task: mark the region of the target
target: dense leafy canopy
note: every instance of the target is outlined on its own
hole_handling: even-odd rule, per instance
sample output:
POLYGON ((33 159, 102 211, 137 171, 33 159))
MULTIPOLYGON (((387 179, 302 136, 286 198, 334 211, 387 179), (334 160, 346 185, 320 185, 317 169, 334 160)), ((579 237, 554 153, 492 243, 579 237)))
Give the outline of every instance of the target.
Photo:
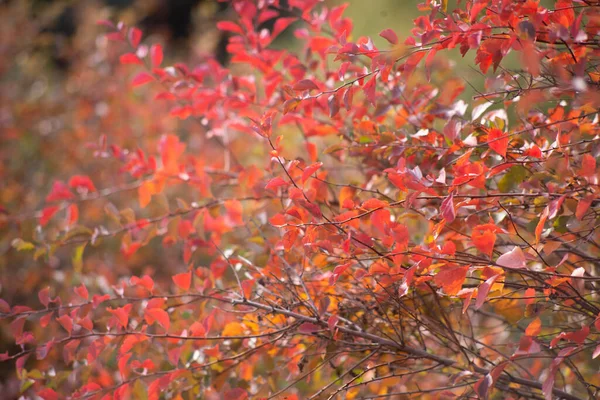
MULTIPOLYGON (((12 245, 11 256, 24 270, 0 305, 5 328, 18 346, 0 357, 14 364, 24 394, 50 400, 64 397, 93 399, 394 398, 592 398, 600 394, 600 336, 598 187, 600 8, 595 0, 558 0, 545 9, 538 1, 470 0, 450 11, 446 1, 426 1, 409 39, 401 38, 391 29, 381 31, 382 49, 369 38, 355 38, 343 6, 328 9, 319 0, 288 0, 284 11, 278 1, 233 0, 236 17, 217 26, 229 34, 230 69, 210 60, 197 65, 167 64, 160 44, 147 42, 137 28, 101 21, 107 33, 94 44, 93 63, 71 82, 70 131, 44 151, 57 170, 48 193, 29 193, 44 204, 35 212, 24 211, 18 201, 20 177, 1 170, 13 195, 4 195, 3 234, 12 245), (455 75, 448 54, 452 48, 473 59, 485 82, 472 99, 464 97, 465 80, 455 75), (281 49, 272 42, 289 27, 301 49, 281 49), (39 293, 34 303, 25 294, 33 289, 39 293), (257 28, 275 18, 272 30, 257 28)), ((11 134, 20 141, 30 112, 15 106, 11 134)))

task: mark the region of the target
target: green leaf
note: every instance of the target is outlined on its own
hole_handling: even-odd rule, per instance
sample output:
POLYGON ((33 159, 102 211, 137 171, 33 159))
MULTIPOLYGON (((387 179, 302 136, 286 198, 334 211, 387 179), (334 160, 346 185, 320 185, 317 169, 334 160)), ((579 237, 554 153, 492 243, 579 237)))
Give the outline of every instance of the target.
POLYGON ((523 166, 519 165, 511 168, 509 170, 498 182, 498 189, 502 192, 509 192, 525 180, 528 174, 527 170, 523 166))
POLYGON ((84 250, 86 246, 86 243, 85 243, 76 247, 76 248, 72 257, 72 261, 74 270, 75 272, 80 273, 82 270, 83 264, 83 260, 82 262, 84 250))

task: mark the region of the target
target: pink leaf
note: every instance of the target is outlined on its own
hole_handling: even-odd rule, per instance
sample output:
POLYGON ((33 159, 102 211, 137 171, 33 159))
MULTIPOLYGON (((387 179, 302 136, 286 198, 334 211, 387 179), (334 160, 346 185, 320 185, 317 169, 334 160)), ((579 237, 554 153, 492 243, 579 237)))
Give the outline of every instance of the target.
POLYGON ((319 325, 313 324, 314 323, 304 322, 298 329, 299 332, 304 333, 311 333, 316 332, 322 329, 319 325))
POLYGON ((526 259, 524 254, 520 247, 516 246, 511 251, 506 253, 502 255, 497 259, 496 264, 507 268, 516 269, 522 269, 526 268, 526 259))
POLYGON ((443 200, 441 205, 440 210, 442 213, 443 218, 445 219, 447 223, 450 223, 454 221, 455 217, 455 210, 453 202, 453 193, 450 194, 450 195, 443 200))
POLYGON ((594 359, 600 355, 600 345, 598 345, 595 349, 592 355, 593 360, 594 359))
POLYGON ((478 309, 483 305, 488 295, 491 288, 495 282, 500 276, 500 274, 497 274, 487 279, 483 284, 481 284, 478 290, 476 301, 475 308, 478 309))

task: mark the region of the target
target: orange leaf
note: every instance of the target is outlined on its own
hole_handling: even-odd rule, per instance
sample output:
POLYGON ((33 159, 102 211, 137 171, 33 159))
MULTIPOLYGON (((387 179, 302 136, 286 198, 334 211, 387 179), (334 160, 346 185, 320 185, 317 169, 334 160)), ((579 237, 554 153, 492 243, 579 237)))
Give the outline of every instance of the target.
POLYGON ((369 210, 386 207, 388 204, 388 202, 384 201, 374 198, 367 200, 362 203, 362 208, 369 210))
POLYGON ((242 289, 243 293, 245 299, 249 299, 251 297, 252 291, 255 281, 254 279, 250 280, 245 280, 241 282, 242 289))
POLYGON ((287 186, 289 185, 283 178, 279 177, 275 177, 269 181, 265 187, 265 189, 275 189, 281 186, 287 186))
POLYGON ((542 213, 542 214, 538 223, 535 230, 536 244, 539 243, 539 242, 544 225, 549 215, 549 207, 547 206, 542 213))
POLYGON ((582 160, 582 166, 579 172, 579 175, 586 177, 594 176, 596 173, 596 159, 592 156, 589 154, 584 154, 582 160))
POLYGON ((443 289, 446 294, 453 296, 457 294, 462 288, 462 286, 466 278, 467 273, 469 269, 469 266, 445 266, 435 275, 434 280, 435 284, 443 289))
POLYGON ((541 321, 539 317, 536 317, 528 326, 525 331, 525 334, 529 336, 537 336, 541 331, 541 321))
POLYGON ((172 279, 176 286, 185 291, 189 290, 189 289, 191 285, 192 277, 192 273, 190 270, 189 272, 183 273, 178 274, 173 276, 172 279))
POLYGON ((239 323, 234 321, 229 323, 223 328, 222 334, 224 336, 239 336, 244 334, 244 326, 239 323))
POLYGON ((296 98, 292 98, 284 102, 283 109, 283 114, 287 114, 287 113, 295 111, 301 103, 301 99, 296 98))
POLYGON ((496 239, 496 234, 492 230, 486 229, 479 229, 484 226, 482 226, 481 224, 473 229, 472 237, 472 241, 476 248, 481 252, 487 255, 491 256, 493 252, 496 239))
POLYGON ((141 184, 138 189, 138 194, 140 206, 142 208, 144 208, 150 203, 152 195, 155 194, 155 184, 151 181, 146 181, 141 184))

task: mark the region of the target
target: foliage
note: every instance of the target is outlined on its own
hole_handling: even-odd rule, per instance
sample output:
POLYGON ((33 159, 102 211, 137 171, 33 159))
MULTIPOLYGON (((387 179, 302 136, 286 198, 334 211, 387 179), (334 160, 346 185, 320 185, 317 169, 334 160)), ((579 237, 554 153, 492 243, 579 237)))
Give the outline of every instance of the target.
MULTIPOLYGON (((354 38, 343 6, 327 9, 319 0, 288 0, 289 9, 281 10, 278 1, 233 0, 236 20, 219 22, 219 28, 231 35, 228 47, 232 65, 228 69, 211 60, 195 66, 165 63, 161 45, 144 42, 140 29, 101 21, 107 32, 90 57, 93 67, 81 67, 68 108, 73 130, 43 150, 56 166, 56 177, 44 195, 31 191, 43 204, 34 214, 20 210, 16 195, 4 195, 3 241, 11 241, 14 260, 23 259, 18 281, 0 303, 4 326, 19 347, 1 355, 5 363, 14 362, 24 395, 44 398, 226 398, 381 398, 399 396, 426 398, 592 398, 598 395, 600 304, 598 297, 598 106, 600 9, 594 1, 557 0, 549 9, 535 1, 471 0, 449 12, 446 1, 422 3, 411 37, 403 41, 389 28, 380 33, 390 46, 379 50, 368 37, 354 38), (444 54, 454 48, 474 54, 477 68, 486 77, 485 88, 467 104, 460 96, 465 86, 444 54), (273 48, 272 43, 291 24, 302 51, 273 48), (508 71, 502 62, 510 52, 519 55, 522 69, 508 71), (270 31, 255 28, 283 12, 293 17, 277 18, 270 31), (77 153, 76 163, 62 162, 65 151, 77 153), (18 299, 35 288, 37 301, 18 299)), ((27 113, 14 107, 13 140, 28 140, 27 113)), ((7 183, 23 191, 8 169, 7 183)))

